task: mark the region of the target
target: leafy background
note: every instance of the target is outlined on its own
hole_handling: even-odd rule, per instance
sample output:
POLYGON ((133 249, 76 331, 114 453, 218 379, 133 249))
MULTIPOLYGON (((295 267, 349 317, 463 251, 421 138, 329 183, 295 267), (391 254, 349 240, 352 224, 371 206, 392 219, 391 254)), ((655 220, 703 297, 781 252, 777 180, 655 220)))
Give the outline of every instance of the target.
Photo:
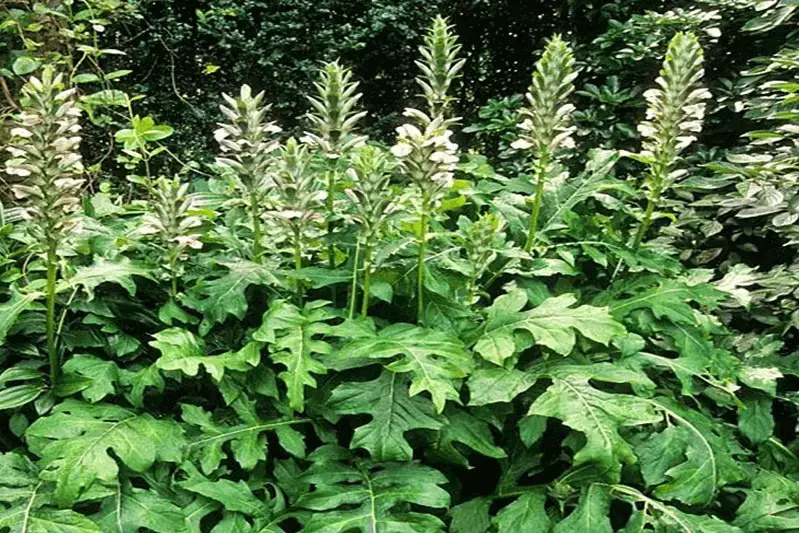
MULTIPOLYGON (((58 250, 57 321, 63 376, 47 376, 46 259, 6 186, 2 195, 0 340, 0 531, 9 533, 258 532, 690 532, 739 533, 799 531, 796 331, 799 326, 796 173, 796 2, 789 0, 438 2, 57 0, 5 2, 0 9, 1 144, 7 145, 23 104, 19 94, 28 77, 53 64, 77 87, 83 126, 84 185, 79 216, 83 228, 58 250), (368 115, 358 126, 378 151, 392 143, 405 106, 419 104, 417 48, 436 13, 449 17, 467 62, 451 89, 460 155, 454 180, 430 226, 422 290, 426 303, 416 315, 418 220, 399 215, 377 237, 371 287, 358 274, 363 257, 351 207, 303 234, 299 271, 283 225, 265 225, 266 257, 252 257, 246 204, 216 158, 221 92, 237 96, 242 83, 264 91, 282 140, 312 128, 306 115, 321 62, 337 59, 351 68, 368 115), (705 52, 704 86, 712 92, 702 132, 677 164, 687 172, 664 194, 642 247, 629 246, 647 205, 646 165, 623 154, 639 151, 646 99, 674 34, 694 31, 705 52), (533 66, 555 32, 572 45, 578 72, 573 93, 575 141, 544 191, 534 256, 523 255, 535 158, 513 145, 533 66), (175 261, 141 230, 156 211, 147 187, 160 175, 178 177, 193 205, 175 261), (347 298, 365 290, 371 297, 367 318, 355 318, 347 298)), ((308 158, 309 190, 358 161, 348 155, 334 165, 314 151, 308 158)), ((414 205, 403 193, 409 178, 384 149, 396 204, 414 205)), ((348 205, 342 190, 336 190, 336 206, 348 205)))

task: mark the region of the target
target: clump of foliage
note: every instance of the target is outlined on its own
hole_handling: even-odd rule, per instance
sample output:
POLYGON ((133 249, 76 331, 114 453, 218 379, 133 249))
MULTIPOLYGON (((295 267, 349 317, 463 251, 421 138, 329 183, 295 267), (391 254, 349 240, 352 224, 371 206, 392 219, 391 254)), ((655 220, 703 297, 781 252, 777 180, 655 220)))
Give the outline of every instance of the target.
MULTIPOLYGON (((109 112, 120 175, 92 189, 82 164, 83 118, 97 119, 96 95, 72 87, 80 82, 56 60, 28 78, 14 112, 6 165, 16 204, 0 213, 0 424, 0 533, 351 533, 355 532, 554 533, 779 533, 799 530, 799 476, 795 348, 796 271, 794 262, 746 264, 736 247, 772 238, 790 250, 796 241, 794 154, 793 39, 741 79, 742 111, 765 126, 726 153, 726 162, 699 147, 710 107, 699 23, 722 16, 700 10, 640 15, 611 27, 598 43, 634 40, 630 53, 663 60, 643 91, 620 87, 622 75, 603 87, 583 85, 580 50, 564 35, 553 34, 535 63, 527 96, 491 104, 490 124, 459 130, 457 90, 469 62, 451 21, 437 16, 420 43, 418 107, 406 107, 391 144, 364 135, 361 87, 343 60, 320 64, 302 136, 286 135, 270 114, 269 93, 243 85, 208 124, 220 148, 214 165, 184 162, 168 148, 173 128, 135 112, 140 98, 109 88, 109 112), (584 140, 602 137, 587 125, 579 97, 622 103, 641 95, 645 108, 634 131, 583 151, 584 140), (704 232, 718 236, 724 262, 697 267, 680 246, 704 232), (179 165, 176 174, 161 175, 161 158, 179 165), (653 34, 641 46, 636 40, 642 27, 653 34), (766 227, 746 227, 750 219, 766 219, 766 227), (769 82, 756 91, 749 76, 769 82)), ((741 31, 766 33, 790 24, 795 5, 767 1, 741 31)), ((606 109, 602 120, 618 126, 632 117, 606 109)), ((707 0, 726 13, 748 6, 707 0)))

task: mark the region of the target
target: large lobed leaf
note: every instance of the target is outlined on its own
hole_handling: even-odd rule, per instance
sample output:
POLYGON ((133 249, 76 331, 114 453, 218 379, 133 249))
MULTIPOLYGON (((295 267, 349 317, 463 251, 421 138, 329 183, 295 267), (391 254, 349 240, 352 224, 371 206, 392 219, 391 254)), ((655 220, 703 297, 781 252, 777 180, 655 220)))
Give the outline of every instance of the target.
POLYGON ((334 446, 322 446, 309 457, 314 463, 303 475, 302 480, 314 486, 314 490, 302 495, 297 502, 297 506, 314 511, 310 519, 304 526, 304 533, 347 533, 355 530, 364 533, 378 533, 422 531, 432 533, 444 531, 444 523, 432 514, 410 511, 403 508, 408 504, 440 509, 449 506, 449 495, 441 486, 448 480, 440 472, 428 467, 410 463, 405 464, 389 463, 375 465, 352 463, 350 453, 334 446))
POLYGON ((574 307, 578 299, 573 295, 567 294, 547 299, 530 311, 522 311, 527 302, 526 294, 522 291, 517 291, 498 301, 489 309, 489 317, 473 349, 490 362, 500 365, 515 354, 534 344, 544 346, 561 355, 568 355, 574 348, 578 332, 588 339, 607 345, 611 339, 624 333, 624 327, 612 318, 607 308, 585 305, 574 307), (532 341, 519 337, 518 332, 527 332, 532 337, 532 341))
POLYGON ((100 533, 101 529, 93 522, 86 517, 72 510, 54 508, 52 485, 39 479, 39 469, 24 456, 16 453, 0 454, 0 530, 6 530, 10 533, 100 533))
POLYGON ((221 381, 226 370, 246 371, 258 365, 260 361, 260 350, 262 345, 257 342, 250 342, 238 351, 231 351, 216 355, 208 355, 204 341, 187 330, 175 327, 163 330, 152 336, 156 339, 148 344, 159 350, 162 354, 154 365, 161 370, 181 371, 188 376, 196 376, 202 365, 216 381, 221 381))
POLYGON ((59 505, 70 505, 77 500, 81 492, 96 482, 114 484, 118 482, 119 466, 115 457, 135 472, 145 472, 157 461, 180 462, 184 440, 182 429, 173 421, 155 419, 150 414, 141 414, 118 406, 106 404, 88 404, 74 400, 67 400, 57 406, 51 415, 39 419, 28 428, 26 435, 31 451, 40 456, 48 479, 53 479, 57 483, 52 497, 59 505))
POLYGON ((303 412, 305 405, 305 386, 316 387, 317 383, 312 374, 326 374, 327 368, 317 357, 332 353, 332 345, 318 337, 333 333, 327 321, 335 316, 327 302, 319 301, 308 303, 301 309, 285 301, 278 301, 273 303, 264 315, 262 325, 253 335, 255 341, 266 343, 270 346, 269 357, 286 368, 277 376, 286 384, 290 407, 296 411, 303 412))
POLYGON ((410 395, 414 396, 424 391, 430 394, 438 412, 442 412, 447 400, 460 402, 458 392, 454 385, 455 381, 466 377, 472 369, 473 359, 461 340, 451 333, 399 323, 385 328, 376 334, 368 329, 362 332, 360 337, 343 346, 326 359, 332 368, 343 369, 367 365, 377 360, 398 358, 385 367, 394 372, 409 372, 411 376, 410 395))
POLYGON ((430 401, 418 396, 410 397, 408 377, 404 374, 384 370, 379 377, 371 381, 343 383, 334 390, 327 405, 333 413, 340 415, 350 415, 367 414, 373 417, 371 421, 356 428, 350 444, 351 448, 362 448, 369 451, 371 458, 376 461, 409 461, 413 456, 413 449, 404 436, 406 432, 418 429, 439 430, 443 424, 441 418, 437 417, 430 401))
POLYGON ((606 363, 583 366, 571 365, 555 365, 550 369, 540 372, 552 380, 552 384, 530 407, 528 415, 548 416, 560 419, 569 427, 585 435, 585 444, 574 456, 575 466, 589 461, 595 463, 600 469, 618 474, 622 463, 634 463, 636 459, 630 444, 621 437, 619 430, 624 427, 658 423, 664 419, 652 401, 631 395, 606 392, 595 387, 590 381, 609 383, 625 383, 643 387, 655 386, 646 375, 606 363))

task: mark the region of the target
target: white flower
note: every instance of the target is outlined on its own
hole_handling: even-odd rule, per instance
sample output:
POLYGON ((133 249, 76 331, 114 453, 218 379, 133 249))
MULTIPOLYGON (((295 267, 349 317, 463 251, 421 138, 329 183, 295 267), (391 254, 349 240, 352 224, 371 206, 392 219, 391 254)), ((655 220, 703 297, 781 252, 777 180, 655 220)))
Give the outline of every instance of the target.
POLYGON ((28 170, 20 167, 8 165, 7 164, 6 173, 10 175, 15 175, 23 177, 31 176, 31 172, 28 170))
POLYGON ((398 158, 402 158, 408 156, 413 150, 411 145, 406 143, 400 143, 392 146, 391 150, 392 154, 398 158))
POLYGON ((410 124, 405 124, 395 129, 400 139, 408 138, 409 137, 413 138, 417 138, 421 136, 420 130, 414 126, 410 124))
POLYGON ((15 137, 29 138, 33 136, 33 133, 27 129, 23 128, 12 128, 10 132, 11 137, 17 136, 15 137))
POLYGON ((677 139, 677 149, 682 150, 688 146, 696 140, 696 136, 678 136, 677 139))
POLYGON ((438 172, 431 177, 432 181, 444 188, 448 188, 452 186, 454 182, 454 174, 451 172, 438 172))
POLYGON ((644 122, 638 125, 637 129, 642 136, 647 137, 654 137, 656 134, 656 129, 649 123, 644 122))
POLYGON ((698 120, 694 121, 689 121, 682 123, 682 127, 685 131, 696 132, 701 132, 702 128, 702 122, 698 120))
POLYGON ((706 106, 703 102, 698 104, 688 105, 684 107, 684 112, 688 117, 693 118, 697 120, 701 120, 704 116, 706 106))
POLYGON ((189 235, 185 236, 179 236, 174 239, 180 246, 185 247, 189 247, 193 249, 202 249, 202 242, 194 236, 189 235))
MULTIPOLYGON (((648 103, 652 104, 656 104, 659 100, 662 94, 660 90, 655 88, 651 88, 653 89, 649 89, 643 93, 644 98, 646 99, 648 103)), ((657 79, 662 80, 662 77, 657 79)))
POLYGON ((457 163, 460 159, 455 155, 448 152, 435 152, 430 156, 430 160, 434 162, 449 164, 457 163))
POLYGON ((517 150, 524 150, 533 147, 533 144, 527 140, 523 138, 519 138, 511 144, 511 147, 517 150))
POLYGON ((214 137, 217 142, 227 138, 229 135, 228 129, 224 128, 219 128, 214 131, 214 137))
POLYGON ((524 120, 516 126, 518 127, 518 128, 525 131, 533 131, 534 127, 534 126, 532 122, 529 118, 524 120))

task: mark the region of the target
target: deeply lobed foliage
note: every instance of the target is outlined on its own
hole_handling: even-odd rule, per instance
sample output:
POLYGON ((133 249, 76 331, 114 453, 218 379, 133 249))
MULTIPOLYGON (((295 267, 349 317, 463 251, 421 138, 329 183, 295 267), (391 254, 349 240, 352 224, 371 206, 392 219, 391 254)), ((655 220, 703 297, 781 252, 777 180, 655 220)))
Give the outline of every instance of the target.
MULTIPOLYGON (((167 147, 172 128, 136 114, 137 97, 106 93, 127 109, 125 128, 116 130, 117 160, 129 183, 83 188, 78 111, 98 112, 96 97, 63 87, 70 81, 49 65, 25 82, 5 166, 19 193, 18 217, 2 218, 0 333, 0 465, 0 533, 222 533, 337 532, 746 533, 799 531, 795 380, 798 374, 791 330, 796 275, 788 265, 763 273, 737 260, 734 243, 769 230, 793 245, 792 84, 782 79, 748 95, 746 113, 780 123, 775 132, 756 132, 724 162, 693 153, 708 110, 701 42, 691 31, 718 14, 672 12, 639 17, 610 30, 599 42, 608 44, 642 26, 653 31, 648 46, 631 46, 632 53, 664 56, 660 77, 649 79, 638 134, 583 152, 586 112, 575 105, 583 73, 568 39, 554 35, 533 67, 528 95, 497 129, 472 128, 483 136, 501 134, 505 160, 473 152, 458 123, 453 89, 467 65, 452 23, 438 16, 421 44, 419 109, 407 108, 390 146, 363 133, 358 81, 340 60, 321 65, 302 138, 284 135, 263 94, 245 85, 219 109, 215 165, 186 163, 175 176, 158 175, 159 159, 179 160, 167 147), (697 268, 680 244, 715 222, 726 239, 724 263, 697 268), (769 217, 771 226, 750 231, 730 219, 769 217)), ((769 31, 791 22, 792 4, 768 1, 742 31, 769 31)), ((754 73, 763 78, 793 75, 789 45, 754 73)), ((636 94, 613 85, 579 94, 622 103, 636 94)))

